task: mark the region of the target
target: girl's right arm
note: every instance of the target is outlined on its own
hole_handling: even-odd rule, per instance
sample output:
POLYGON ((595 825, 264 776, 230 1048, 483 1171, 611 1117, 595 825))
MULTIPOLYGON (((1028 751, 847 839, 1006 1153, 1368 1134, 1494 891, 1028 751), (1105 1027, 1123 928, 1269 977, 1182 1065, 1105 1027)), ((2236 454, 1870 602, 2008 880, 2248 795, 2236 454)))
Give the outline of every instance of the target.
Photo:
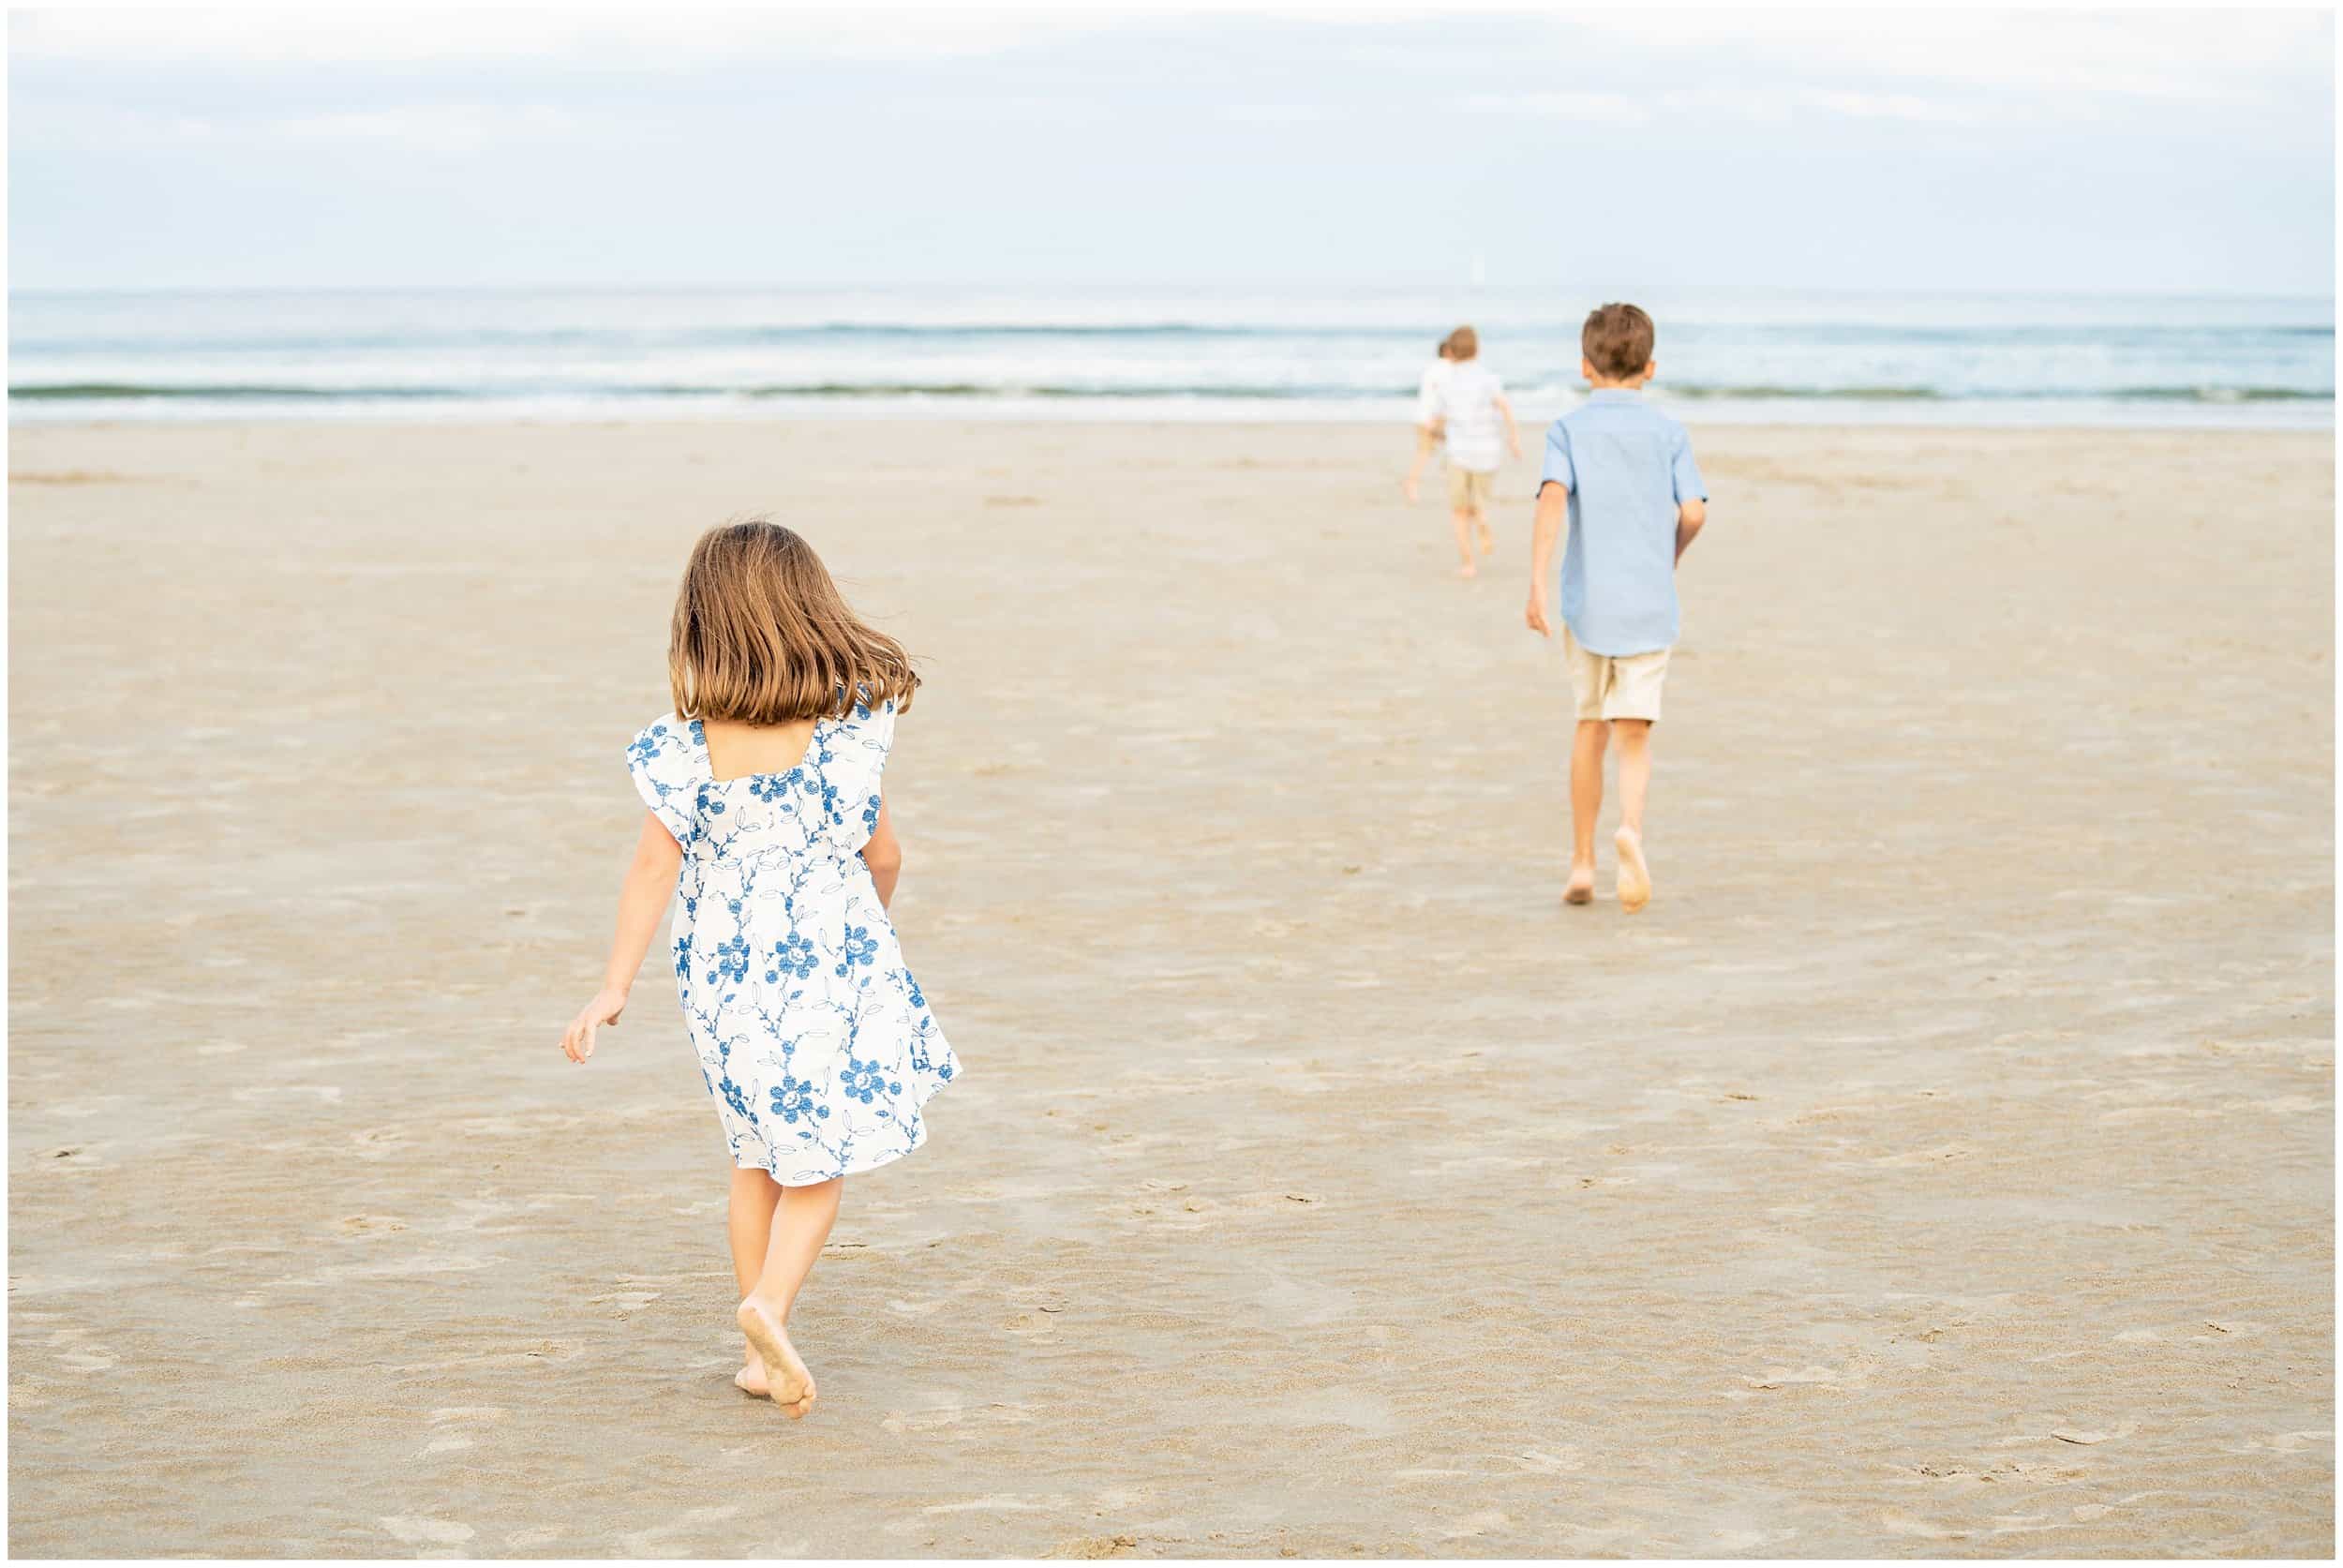
POLYGON ((561 1038, 561 1048, 572 1061, 581 1063, 592 1055, 597 1027, 616 1024, 628 1000, 630 990, 654 936, 659 920, 674 896, 682 851, 680 845, 656 815, 647 812, 632 861, 621 889, 615 933, 600 991, 574 1019, 561 1038))
POLYGON ((890 905, 903 863, 903 853, 883 798, 873 834, 861 852, 883 909, 890 905))

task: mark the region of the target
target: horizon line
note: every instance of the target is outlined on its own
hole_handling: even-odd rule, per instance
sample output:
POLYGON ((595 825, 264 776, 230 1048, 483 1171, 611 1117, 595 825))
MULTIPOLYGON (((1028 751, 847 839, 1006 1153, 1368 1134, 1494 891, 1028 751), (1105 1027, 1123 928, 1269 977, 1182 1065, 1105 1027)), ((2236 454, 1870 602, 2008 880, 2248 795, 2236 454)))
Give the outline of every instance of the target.
MULTIPOLYGON (((1457 290, 1495 294, 1602 292, 1615 285, 1589 283, 1524 283, 1225 280, 1208 282, 1133 279, 1082 281, 1037 278, 1017 282, 952 280, 732 282, 553 281, 478 283, 349 283, 156 284, 9 287, 7 297, 127 297, 166 295, 245 296, 416 293, 509 294, 642 292, 661 293, 812 292, 921 291, 1010 291, 1024 290, 1278 291, 1326 289, 1355 291, 1457 290)), ((1942 287, 1905 285, 1829 286, 1706 282, 1645 286, 1649 293, 1718 292, 1843 297, 2208 299, 2335 303, 2336 292, 2166 286, 2067 286, 1942 287)))

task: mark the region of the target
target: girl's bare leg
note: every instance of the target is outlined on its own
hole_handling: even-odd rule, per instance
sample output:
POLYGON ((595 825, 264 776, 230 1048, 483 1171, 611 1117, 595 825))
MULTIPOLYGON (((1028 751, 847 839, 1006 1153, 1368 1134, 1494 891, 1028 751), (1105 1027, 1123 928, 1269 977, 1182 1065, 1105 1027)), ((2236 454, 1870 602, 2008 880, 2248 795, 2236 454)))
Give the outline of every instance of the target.
POLYGON ((816 1394, 814 1381, 788 1339, 784 1327, 795 1299, 814 1264, 835 1221, 843 1193, 842 1178, 813 1185, 784 1187, 772 1217, 769 1243, 759 1274, 737 1313, 742 1331, 765 1365, 771 1397, 796 1418, 812 1409, 816 1394))
MULTIPOLYGON (((762 1170, 733 1170, 727 1217, 728 1238, 739 1288, 743 1297, 753 1292, 769 1248, 773 1215, 784 1190, 762 1170)), ((762 1396, 769 1392, 764 1364, 753 1345, 747 1344, 744 1335, 745 1361, 735 1383, 748 1393, 762 1396)))

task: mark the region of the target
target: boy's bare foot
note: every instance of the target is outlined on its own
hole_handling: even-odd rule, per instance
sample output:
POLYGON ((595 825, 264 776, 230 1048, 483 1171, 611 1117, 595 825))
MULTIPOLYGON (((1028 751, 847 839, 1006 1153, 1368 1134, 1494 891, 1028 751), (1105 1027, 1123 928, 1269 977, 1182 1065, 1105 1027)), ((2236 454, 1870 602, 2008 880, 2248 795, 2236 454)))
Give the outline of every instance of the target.
POLYGON ((813 1378, 795 1351, 775 1313, 754 1294, 741 1302, 736 1314, 739 1326, 766 1368, 769 1396, 795 1419, 807 1414, 815 1400, 813 1378))
POLYGON ((1623 910, 1630 913, 1637 912, 1649 903, 1652 892, 1651 879, 1643 856, 1639 833, 1633 829, 1623 827, 1618 830, 1615 839, 1619 856, 1617 896, 1623 910))
POLYGON ((1461 579, 1470 579, 1477 576, 1477 566, 1473 561, 1468 560, 1460 565, 1457 575, 1461 579))
POLYGON ((1573 866, 1563 895, 1565 904, 1581 905, 1591 903, 1593 897, 1595 874, 1593 866, 1573 866))

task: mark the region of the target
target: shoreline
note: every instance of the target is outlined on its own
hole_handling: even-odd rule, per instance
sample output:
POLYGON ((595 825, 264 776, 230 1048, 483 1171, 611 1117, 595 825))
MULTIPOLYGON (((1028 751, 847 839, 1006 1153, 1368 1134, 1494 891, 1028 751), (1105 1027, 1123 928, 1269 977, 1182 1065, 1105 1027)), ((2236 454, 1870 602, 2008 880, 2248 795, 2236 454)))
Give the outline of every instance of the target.
MULTIPOLYGON (((820 408, 805 411, 762 407, 727 411, 706 410, 615 410, 605 413, 447 412, 389 410, 274 416, 211 412, 109 417, 8 416, 10 432, 90 430, 317 428, 483 428, 734 427, 804 425, 936 426, 963 426, 1021 430, 1129 428, 1224 431, 1254 427, 1291 433, 1389 428, 1404 440, 1410 427, 1410 408, 1404 405, 1354 417, 1328 418, 1315 412, 1284 416, 1212 412, 1182 415, 1109 408, 1094 414, 1042 415, 1024 410, 820 408)), ((2303 436, 2335 432, 2336 426, 2332 403, 2321 416, 2292 422, 2222 421, 2186 418, 2087 421, 1877 419, 1706 417, 1698 409, 1661 402, 1660 406, 1694 432, 1804 431, 1828 435, 1873 431, 2005 436, 2027 433, 2094 435, 2156 434, 2303 436)), ((1524 434, 1567 413, 1516 410, 1524 434)), ((2294 405, 2211 403, 2203 408, 2281 408, 2294 405)))

